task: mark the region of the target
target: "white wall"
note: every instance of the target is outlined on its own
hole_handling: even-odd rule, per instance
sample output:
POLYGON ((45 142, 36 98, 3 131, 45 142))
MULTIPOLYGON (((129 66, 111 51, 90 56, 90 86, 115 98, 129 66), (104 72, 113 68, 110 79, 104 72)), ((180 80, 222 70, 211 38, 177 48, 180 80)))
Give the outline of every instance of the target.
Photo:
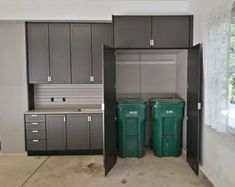
POLYGON ((170 0, 166 1, 162 0, 155 0, 153 1, 149 0, 145 1, 135 0, 130 1, 128 0, 117 1, 107 0, 32 0, 0 0, 0 20, 111 20, 112 15, 119 14, 178 14, 187 13, 188 4, 186 0, 181 0, 175 1, 170 0))
POLYGON ((2 153, 19 153, 24 152, 24 131, 23 114, 27 109, 27 96, 26 73, 26 62, 25 39, 25 26, 23 22, 16 23, 15 21, 11 23, 0 23, 0 137, 1 143, 2 153))
MULTIPOLYGON (((202 146, 202 163, 200 168, 207 176, 213 184, 217 187, 230 187, 235 186, 235 176, 234 178, 235 164, 234 160, 235 158, 235 137, 231 137, 228 135, 223 135, 210 128, 203 125, 202 146)), ((205 1, 201 0, 189 0, 189 11, 195 15, 195 26, 194 31, 195 44, 199 42, 205 42, 206 30, 206 21, 209 15, 211 10, 218 6, 223 0, 209 0, 205 1)), ((206 63, 205 59, 203 63, 206 63)))

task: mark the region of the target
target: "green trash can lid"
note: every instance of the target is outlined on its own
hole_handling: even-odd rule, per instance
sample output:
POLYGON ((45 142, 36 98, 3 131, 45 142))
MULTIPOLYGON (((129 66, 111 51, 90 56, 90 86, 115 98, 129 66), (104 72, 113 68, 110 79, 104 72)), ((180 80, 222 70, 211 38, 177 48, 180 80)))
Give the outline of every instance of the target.
POLYGON ((154 98, 150 100, 150 101, 152 105, 159 104, 183 104, 184 106, 184 100, 179 98, 154 98))
POLYGON ((122 99, 118 101, 118 105, 145 105, 148 103, 146 101, 139 99, 122 99))

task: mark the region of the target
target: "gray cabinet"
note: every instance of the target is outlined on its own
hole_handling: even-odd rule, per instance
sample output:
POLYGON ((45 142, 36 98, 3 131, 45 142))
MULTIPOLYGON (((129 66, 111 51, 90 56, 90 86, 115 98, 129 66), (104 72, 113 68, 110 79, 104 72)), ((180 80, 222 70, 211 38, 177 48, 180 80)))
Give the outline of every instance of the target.
POLYGON ((90 135, 91 139, 90 137, 91 142, 90 144, 90 148, 96 150, 103 149, 103 131, 102 114, 92 114, 91 117, 91 122, 90 135))
POLYGON ((192 46, 193 36, 193 16, 186 15, 184 16, 179 15, 179 16, 113 16, 114 32, 114 48, 147 48, 166 49, 189 48, 192 46))
POLYGON ((55 24, 49 24, 49 34, 50 58, 50 62, 51 82, 54 83, 70 83, 71 81, 70 66, 70 33, 69 24, 65 24, 57 23, 55 24))
POLYGON ((90 83, 91 69, 91 25, 89 24, 72 24, 70 25, 71 29, 71 58, 72 70, 71 68, 72 74, 72 83, 78 83, 76 84, 82 83, 87 84, 85 83, 90 83))
POLYGON ((88 115, 84 114, 80 114, 82 115, 67 115, 67 150, 88 150, 90 146, 90 137, 89 128, 90 130, 88 119, 88 115))
POLYGON ((49 151, 53 151, 66 150, 66 116, 64 115, 46 115, 46 121, 47 139, 47 150, 49 151))
POLYGON ((29 151, 46 151, 46 134, 45 115, 25 115, 25 136, 26 150, 29 151))
POLYGON ((108 24, 104 24, 101 23, 97 24, 93 24, 91 25, 92 29, 92 75, 94 78, 94 83, 99 84, 103 83, 102 82, 102 52, 103 44, 107 45, 111 47, 113 46, 113 29, 112 24, 106 23, 108 24))
POLYGON ((28 46, 27 44, 28 62, 28 82, 31 83, 48 83, 49 69, 49 52, 48 45, 49 47, 48 32, 48 24, 34 24, 31 23, 27 24, 27 38, 28 46))
POLYGON ((115 16, 114 18, 113 16, 114 32, 114 47, 117 48, 150 48, 151 30, 151 16, 115 16))
POLYGON ((153 17, 152 18, 152 38, 154 41, 154 47, 159 48, 189 48, 190 46, 190 21, 191 17, 189 16, 155 16, 153 17))

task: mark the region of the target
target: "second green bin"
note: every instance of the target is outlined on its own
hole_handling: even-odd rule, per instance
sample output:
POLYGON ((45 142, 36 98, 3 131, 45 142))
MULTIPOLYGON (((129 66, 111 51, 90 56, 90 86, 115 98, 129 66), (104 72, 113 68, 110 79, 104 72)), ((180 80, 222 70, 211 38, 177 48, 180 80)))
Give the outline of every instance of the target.
POLYGON ((123 100, 118 102, 117 110, 118 122, 118 152, 119 156, 123 158, 130 157, 139 157, 137 158, 143 157, 145 153, 146 121, 146 102, 141 100, 123 100))
POLYGON ((155 155, 159 157, 168 156, 179 156, 181 152, 182 132, 182 124, 184 112, 184 101, 180 99, 152 99, 151 101, 152 115, 152 147, 155 155))

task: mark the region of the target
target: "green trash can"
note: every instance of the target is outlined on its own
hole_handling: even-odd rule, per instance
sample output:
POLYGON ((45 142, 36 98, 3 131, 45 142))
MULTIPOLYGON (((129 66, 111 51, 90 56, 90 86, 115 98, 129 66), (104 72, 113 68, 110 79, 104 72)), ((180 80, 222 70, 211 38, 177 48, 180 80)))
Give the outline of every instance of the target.
POLYGON ((152 146, 154 154, 159 157, 171 156, 175 156, 175 157, 179 156, 181 152, 182 142, 182 124, 184 113, 184 101, 180 99, 152 99, 151 101, 152 119, 152 146))
POLYGON ((118 155, 122 158, 131 157, 135 157, 139 158, 144 156, 145 152, 146 122, 146 102, 142 100, 123 100, 119 101, 117 106, 118 138, 118 155))

